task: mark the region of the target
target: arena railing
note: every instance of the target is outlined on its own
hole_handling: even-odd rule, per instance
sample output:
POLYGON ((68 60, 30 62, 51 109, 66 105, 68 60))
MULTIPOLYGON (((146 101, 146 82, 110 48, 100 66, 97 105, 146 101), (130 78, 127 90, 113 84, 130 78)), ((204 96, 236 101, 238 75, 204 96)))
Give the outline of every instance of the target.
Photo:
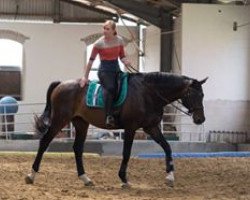
MULTIPOLYGON (((18 102, 18 109, 17 113, 0 113, 0 138, 9 140, 10 139, 34 139, 38 138, 36 135, 34 127, 34 116, 37 115, 39 116, 42 112, 45 106, 45 103, 26 103, 18 102)), ((167 140, 189 141, 198 142, 206 142, 206 134, 204 130, 204 125, 197 126, 193 124, 192 120, 189 116, 176 112, 178 113, 164 113, 163 119, 161 123, 161 129, 163 133, 167 140)), ((90 126, 88 132, 87 139, 110 139, 121 140, 123 137, 123 130, 108 130, 100 129, 91 125, 90 126)), ((75 132, 73 125, 69 124, 57 135, 57 139, 61 138, 65 138, 70 139, 74 138, 75 132)), ((136 135, 136 139, 150 139, 150 137, 145 134, 142 129, 138 129, 136 135)))

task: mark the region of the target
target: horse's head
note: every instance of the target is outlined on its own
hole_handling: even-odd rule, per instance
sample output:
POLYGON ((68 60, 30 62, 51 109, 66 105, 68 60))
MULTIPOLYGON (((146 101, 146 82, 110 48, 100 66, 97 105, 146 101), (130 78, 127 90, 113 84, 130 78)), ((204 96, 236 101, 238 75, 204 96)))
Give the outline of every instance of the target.
POLYGON ((195 124, 202 124, 205 120, 204 110, 203 103, 203 99, 204 95, 203 93, 202 84, 204 84, 208 78, 206 78, 200 81, 194 80, 191 81, 190 85, 186 91, 186 92, 183 98, 181 98, 181 100, 183 104, 188 110, 188 111, 192 116, 193 120, 195 124))

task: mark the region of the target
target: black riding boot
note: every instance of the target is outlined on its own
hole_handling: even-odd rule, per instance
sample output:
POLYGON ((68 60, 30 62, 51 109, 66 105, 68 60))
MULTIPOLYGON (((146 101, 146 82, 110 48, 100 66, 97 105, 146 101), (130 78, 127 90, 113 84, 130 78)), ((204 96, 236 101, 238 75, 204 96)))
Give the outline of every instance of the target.
POLYGON ((108 128, 114 128, 115 126, 115 120, 113 114, 113 105, 114 95, 108 92, 106 92, 105 97, 105 107, 106 115, 106 119, 105 123, 108 128))
POLYGON ((105 123, 108 128, 115 128, 115 120, 113 116, 114 115, 107 115, 106 120, 106 122, 105 123))
POLYGON ((105 107, 105 111, 106 115, 105 123, 106 127, 111 129, 115 127, 115 120, 113 114, 113 103, 115 99, 117 87, 117 80, 119 73, 117 72, 113 72, 99 71, 98 74, 101 84, 103 87, 103 91, 105 107))

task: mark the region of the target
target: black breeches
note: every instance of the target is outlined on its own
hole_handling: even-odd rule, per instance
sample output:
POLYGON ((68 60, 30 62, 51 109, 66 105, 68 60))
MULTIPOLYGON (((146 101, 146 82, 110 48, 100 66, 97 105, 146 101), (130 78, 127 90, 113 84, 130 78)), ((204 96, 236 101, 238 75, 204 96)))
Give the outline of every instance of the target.
POLYGON ((119 72, 101 71, 99 71, 98 74, 99 79, 101 84, 103 88, 103 92, 104 98, 105 108, 106 116, 109 115, 113 115, 113 104, 117 94, 118 80, 119 76, 119 72))

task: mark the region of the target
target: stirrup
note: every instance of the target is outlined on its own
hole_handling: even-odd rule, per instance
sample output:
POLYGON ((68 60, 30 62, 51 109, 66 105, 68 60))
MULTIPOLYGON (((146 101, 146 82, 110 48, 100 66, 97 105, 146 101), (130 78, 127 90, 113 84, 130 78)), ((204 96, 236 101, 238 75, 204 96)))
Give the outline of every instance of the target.
POLYGON ((113 116, 112 115, 108 115, 106 118, 106 122, 105 123, 108 128, 114 128, 115 126, 115 120, 113 116))

